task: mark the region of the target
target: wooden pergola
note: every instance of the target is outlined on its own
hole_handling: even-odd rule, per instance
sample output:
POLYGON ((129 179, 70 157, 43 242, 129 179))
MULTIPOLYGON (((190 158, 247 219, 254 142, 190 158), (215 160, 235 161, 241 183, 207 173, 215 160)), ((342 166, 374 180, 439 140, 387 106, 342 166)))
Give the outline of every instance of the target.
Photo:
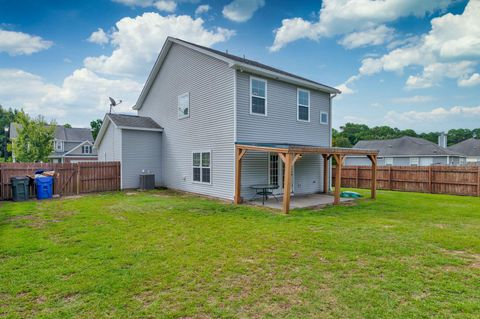
POLYGON ((363 155, 368 157, 373 165, 371 166, 372 172, 371 195, 372 200, 376 198, 376 183, 377 161, 378 150, 355 149, 349 148, 325 147, 291 144, 251 143, 236 143, 235 158, 236 163, 235 170, 235 188, 234 203, 239 205, 242 201, 241 194, 241 181, 242 159, 249 150, 276 153, 285 165, 284 174, 283 212, 288 213, 290 208, 291 186, 291 173, 296 162, 301 159, 304 154, 321 154, 323 158, 323 177, 324 193, 328 193, 329 177, 329 161, 332 157, 336 160, 335 180, 334 205, 338 205, 340 202, 341 174, 344 163, 345 156, 350 155, 363 155))

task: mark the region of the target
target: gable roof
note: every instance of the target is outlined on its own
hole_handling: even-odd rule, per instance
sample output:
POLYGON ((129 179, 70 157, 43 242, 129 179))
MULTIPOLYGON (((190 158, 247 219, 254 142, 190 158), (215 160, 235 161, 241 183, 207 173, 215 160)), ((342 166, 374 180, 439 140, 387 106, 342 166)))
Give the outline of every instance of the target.
POLYGON ((436 144, 421 138, 405 136, 403 137, 394 139, 378 140, 369 140, 359 141, 353 148, 370 149, 375 149, 379 150, 378 156, 440 156, 463 156, 448 149, 440 147, 436 144))
MULTIPOLYGON (((67 128, 62 125, 57 125, 55 131, 55 139, 64 141, 69 142, 80 142, 89 141, 93 142, 93 138, 92 134, 91 129, 87 128, 67 128)), ((18 136, 17 127, 21 128, 21 125, 17 123, 10 123, 10 129, 9 133, 11 138, 15 138, 18 136)))
POLYGON ((139 97, 133 109, 137 110, 140 109, 166 57, 169 50, 174 43, 180 45, 187 47, 196 51, 213 57, 228 63, 229 67, 236 69, 243 70, 256 74, 295 84, 301 86, 325 92, 331 94, 341 94, 340 90, 306 78, 269 66, 256 61, 247 59, 224 52, 196 44, 176 38, 168 36, 150 73, 139 97))
POLYGON ((105 115, 103 122, 94 144, 94 148, 98 147, 110 123, 112 123, 116 128, 123 129, 137 130, 150 131, 155 131, 162 132, 163 128, 151 118, 142 116, 122 114, 112 114, 110 113, 105 115))
POLYGON ((448 148, 451 150, 467 156, 480 156, 480 139, 471 138, 451 146, 448 148))

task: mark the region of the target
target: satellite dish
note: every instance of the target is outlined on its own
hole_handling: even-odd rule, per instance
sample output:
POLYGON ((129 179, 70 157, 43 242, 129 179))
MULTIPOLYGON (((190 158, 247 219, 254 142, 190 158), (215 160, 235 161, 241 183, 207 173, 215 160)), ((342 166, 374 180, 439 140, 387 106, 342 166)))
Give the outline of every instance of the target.
POLYGON ((122 103, 122 100, 119 100, 118 104, 112 97, 109 97, 110 103, 110 112, 108 113, 112 113, 112 108, 122 103))

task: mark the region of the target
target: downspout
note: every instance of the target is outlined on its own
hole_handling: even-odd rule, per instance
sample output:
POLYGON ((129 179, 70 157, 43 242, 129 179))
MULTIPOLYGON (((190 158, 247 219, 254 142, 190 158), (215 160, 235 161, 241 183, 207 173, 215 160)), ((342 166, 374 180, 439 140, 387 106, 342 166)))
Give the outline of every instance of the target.
MULTIPOLYGON (((233 151, 234 155, 233 159, 234 167, 233 173, 234 171, 233 178, 234 184, 235 186, 236 171, 237 167, 236 154, 237 130, 237 70, 234 68, 232 68, 234 77, 233 82, 233 113, 234 111, 233 118, 233 124, 234 126, 233 131, 233 151)), ((235 194, 235 187, 234 185, 233 193, 235 194)))

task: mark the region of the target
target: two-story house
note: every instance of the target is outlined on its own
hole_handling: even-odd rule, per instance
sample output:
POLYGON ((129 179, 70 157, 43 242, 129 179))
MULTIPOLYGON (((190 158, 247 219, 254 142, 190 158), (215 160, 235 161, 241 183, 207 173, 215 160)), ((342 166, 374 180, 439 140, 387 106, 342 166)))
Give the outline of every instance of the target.
MULTIPOLYGON (((61 125, 57 125, 55 131, 53 146, 53 151, 49 157, 50 162, 55 163, 63 163, 85 161, 97 161, 97 151, 93 149, 93 144, 94 142, 91 130, 88 128, 79 128, 65 127, 61 125)), ((16 123, 11 123, 9 133, 13 144, 18 133, 17 130, 22 128, 16 123)), ((15 162, 15 153, 13 153, 12 158, 15 162)))
POLYGON ((322 169, 325 157, 319 151, 331 147, 331 101, 339 90, 257 62, 174 38, 168 37, 133 109, 137 111, 137 116, 113 114, 107 114, 95 144, 100 160, 120 160, 122 164, 122 188, 138 188, 138 176, 143 170, 156 173, 157 184, 171 188, 231 200, 237 195, 235 190, 238 162, 236 147, 251 148, 247 153, 242 152, 241 187, 241 197, 250 198, 256 194, 250 185, 262 183, 276 184, 280 187, 274 192, 285 193, 284 181, 291 180, 290 191, 295 194, 307 194, 326 191, 329 185, 322 169), (291 176, 286 179, 284 159, 288 148, 306 146, 296 159, 302 156, 291 169, 291 176))

